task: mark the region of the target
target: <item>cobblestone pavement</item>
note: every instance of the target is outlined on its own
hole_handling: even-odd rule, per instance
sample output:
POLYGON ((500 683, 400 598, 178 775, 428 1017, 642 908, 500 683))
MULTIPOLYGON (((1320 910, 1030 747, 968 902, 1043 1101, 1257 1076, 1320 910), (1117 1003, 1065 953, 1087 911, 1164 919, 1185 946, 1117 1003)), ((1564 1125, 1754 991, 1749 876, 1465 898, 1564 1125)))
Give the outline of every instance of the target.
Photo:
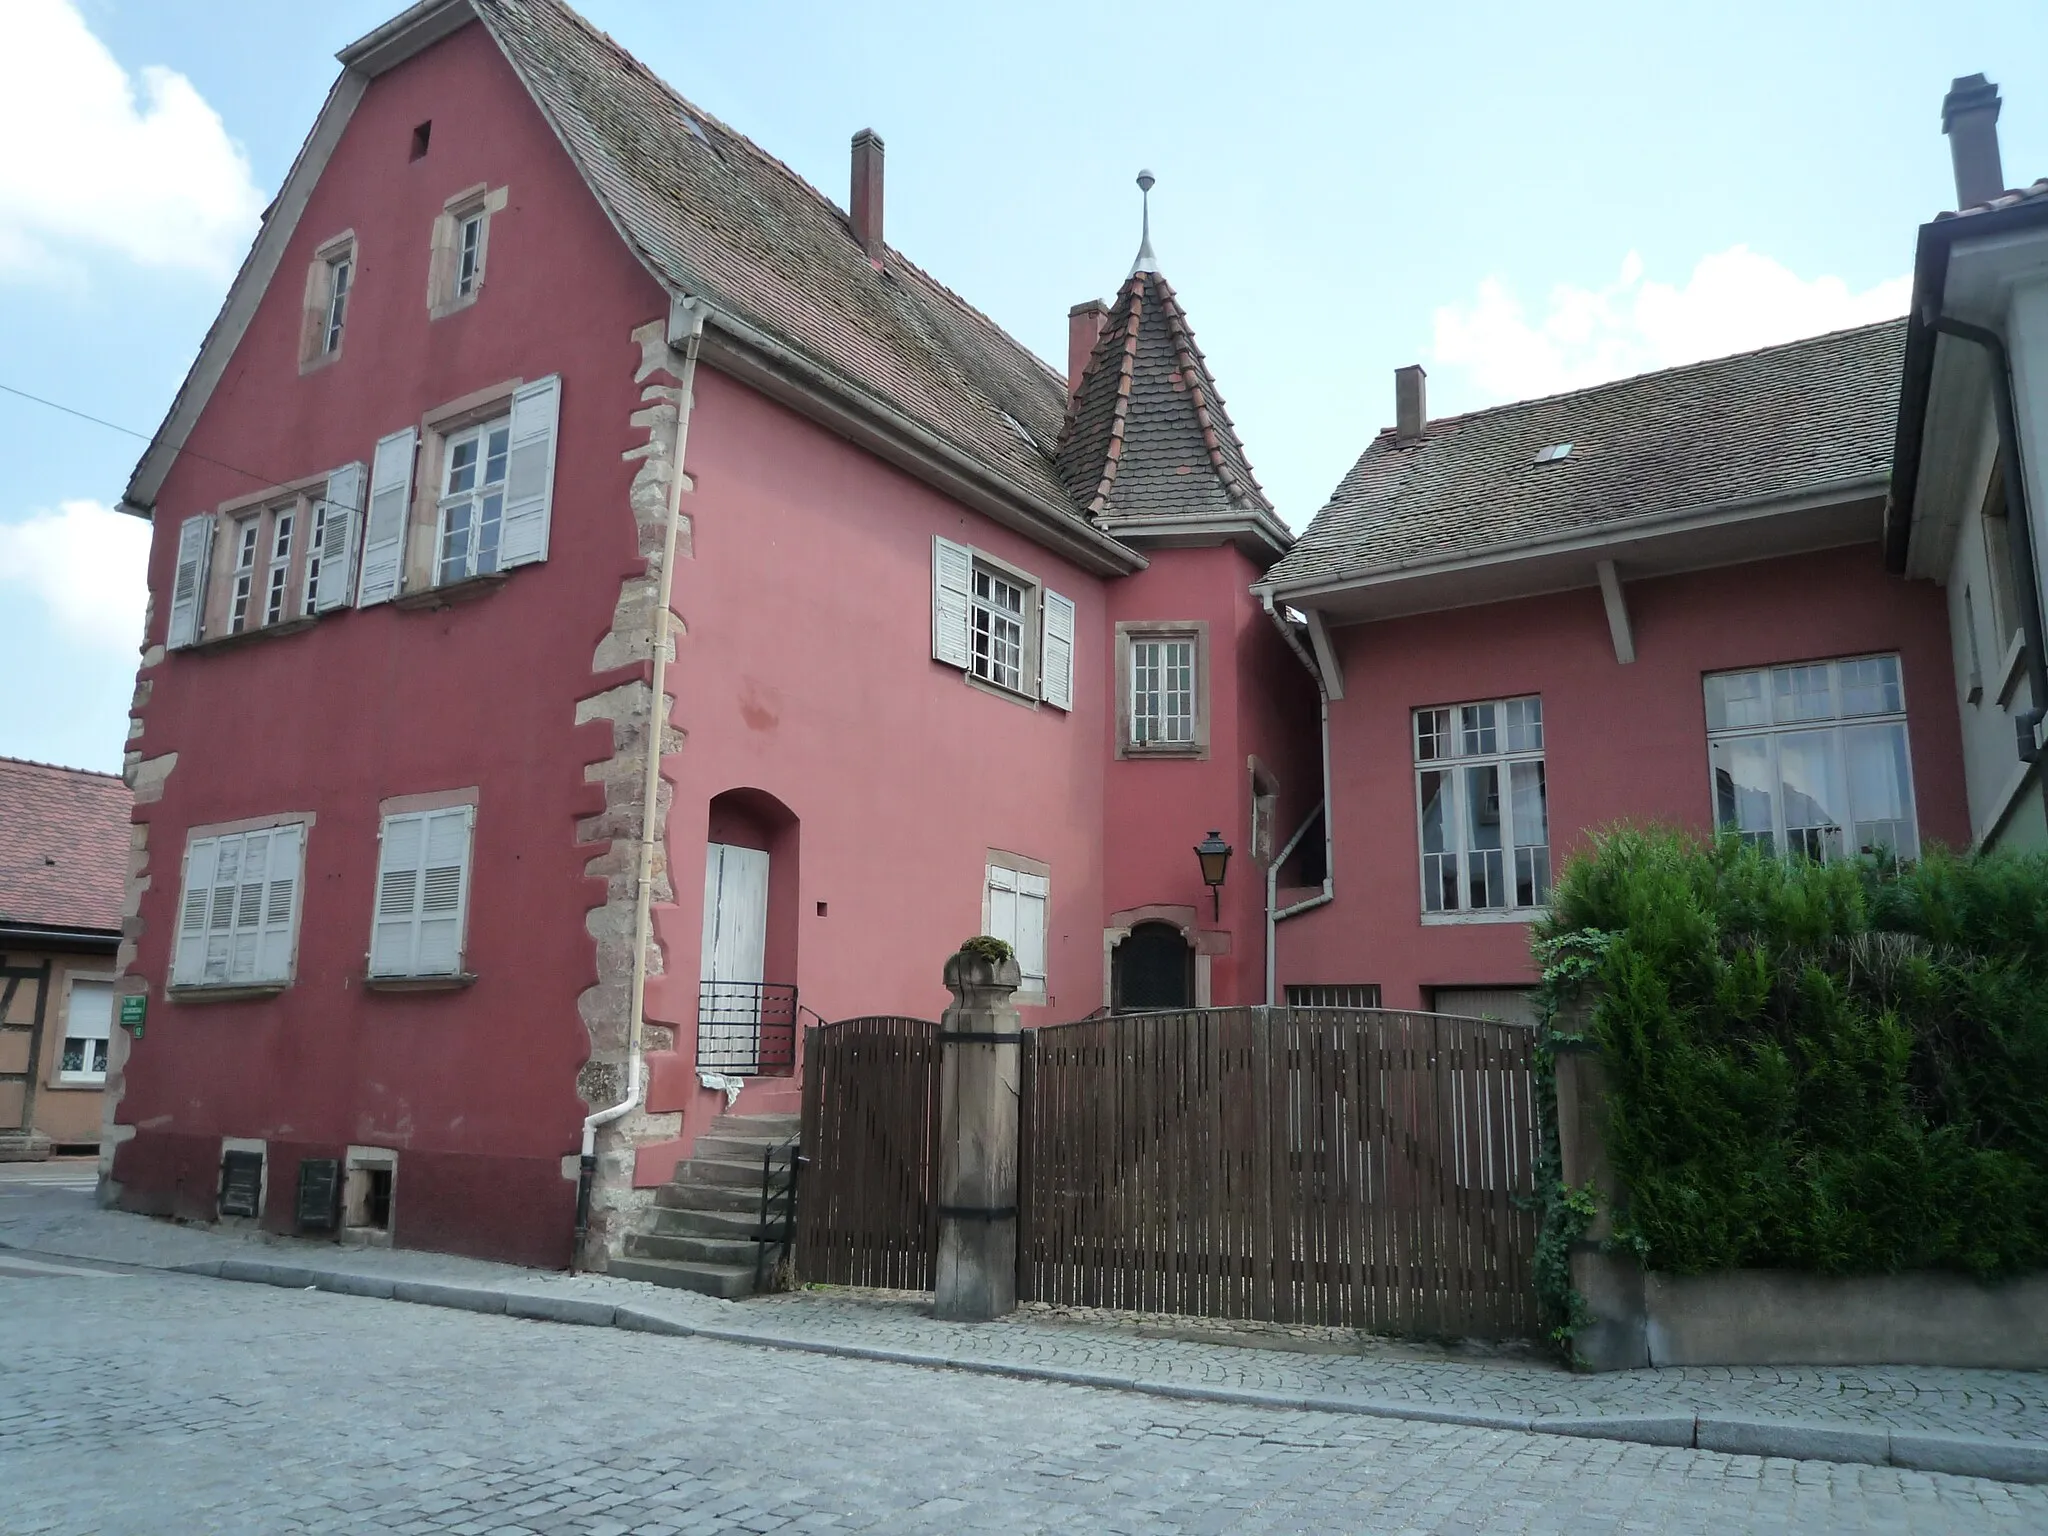
POLYGON ((2048 1373, 1902 1368, 1697 1368, 1577 1376, 1529 1354, 1459 1351, 1350 1336, 1345 1353, 1304 1353, 1299 1339, 1188 1337, 1204 1326, 1187 1319, 1179 1329, 1106 1313, 1071 1321, 1028 1310, 1007 1321, 970 1326, 942 1323, 926 1314, 926 1301, 879 1293, 810 1291, 733 1303, 596 1275, 562 1275, 413 1251, 352 1250, 255 1234, 226 1234, 97 1210, 82 1193, 10 1186, 0 1171, 0 1244, 52 1254, 166 1267, 236 1256, 322 1265, 399 1279, 435 1280, 613 1301, 703 1328, 921 1354, 965 1364, 1083 1370, 1149 1383, 1232 1388, 1511 1416, 1724 1413, 1759 1419, 1976 1435, 2026 1441, 2048 1440, 2048 1373))
POLYGON ((136 1272, 0 1279, 0 1523, 8 1534, 435 1532, 474 1536, 691 1536, 719 1532, 875 1531, 1724 1533, 1737 1531, 2032 1532, 2048 1529, 2048 1490, 1876 1467, 1776 1460, 1301 1411, 1257 1410, 613 1330, 565 1327, 349 1297, 136 1272))

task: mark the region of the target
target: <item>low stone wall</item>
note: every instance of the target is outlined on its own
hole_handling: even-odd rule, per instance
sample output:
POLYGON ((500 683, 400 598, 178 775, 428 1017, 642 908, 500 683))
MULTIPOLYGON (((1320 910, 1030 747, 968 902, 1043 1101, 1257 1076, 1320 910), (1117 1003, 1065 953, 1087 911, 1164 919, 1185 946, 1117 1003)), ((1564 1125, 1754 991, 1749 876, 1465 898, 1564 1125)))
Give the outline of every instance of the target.
POLYGON ((1643 1335, 1650 1366, 1909 1365, 1965 1368, 2048 1369, 2048 1276, 2033 1276, 1990 1286, 1948 1272, 1838 1277, 1782 1271, 1733 1271, 1703 1276, 1645 1275, 1643 1335))

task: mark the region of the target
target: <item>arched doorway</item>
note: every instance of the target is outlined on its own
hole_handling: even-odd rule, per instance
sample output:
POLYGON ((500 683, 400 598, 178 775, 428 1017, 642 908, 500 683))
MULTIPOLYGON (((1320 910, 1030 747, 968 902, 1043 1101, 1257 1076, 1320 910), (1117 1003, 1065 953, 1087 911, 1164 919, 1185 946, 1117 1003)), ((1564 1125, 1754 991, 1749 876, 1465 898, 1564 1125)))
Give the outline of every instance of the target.
POLYGON ((779 799, 759 789, 735 789, 718 795, 709 803, 698 1012, 698 1068, 738 1076, 785 1073, 793 1071, 797 970, 799 821, 779 799))
POLYGON ((1113 1008, 1118 1012, 1192 1008, 1195 1004, 1195 952, 1178 926, 1164 921, 1138 922, 1114 949, 1111 963, 1113 1008))

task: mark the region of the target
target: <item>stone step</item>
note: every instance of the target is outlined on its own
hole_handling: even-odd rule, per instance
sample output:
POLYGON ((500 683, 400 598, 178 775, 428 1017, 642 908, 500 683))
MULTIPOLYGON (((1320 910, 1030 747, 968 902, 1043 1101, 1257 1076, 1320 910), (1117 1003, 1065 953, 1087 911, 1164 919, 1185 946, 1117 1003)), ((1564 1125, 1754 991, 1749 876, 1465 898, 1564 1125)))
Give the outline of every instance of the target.
POLYGON ((759 1229, 758 1208, 741 1211, 682 1209, 656 1204, 646 1208, 647 1229, 654 1234, 751 1240, 759 1229))
POLYGON ((801 1119, 800 1113, 770 1113, 754 1115, 724 1115, 719 1117, 707 1131, 708 1135, 741 1134, 751 1137, 768 1137, 779 1141, 799 1132, 801 1119))
POLYGON ((758 1218, 760 1206, 759 1186, 708 1184, 685 1181, 665 1184, 656 1188, 654 1205, 673 1209, 749 1213, 758 1218))
POLYGON ((762 1170, 758 1161, 694 1156, 678 1163, 673 1176, 674 1181, 691 1185, 749 1186, 758 1194, 762 1181, 762 1170))
POLYGON ((629 1233, 625 1240, 625 1252, 630 1257, 724 1266, 741 1266, 752 1270, 757 1258, 757 1245, 750 1240, 655 1233, 629 1233))
MULTIPOLYGON (((692 1156, 727 1161, 747 1161, 759 1173, 765 1151, 784 1145, 784 1138, 749 1139, 714 1131, 706 1133, 697 1140, 692 1156)), ((778 1156, 775 1161, 778 1168, 786 1165, 786 1156, 778 1156)))
POLYGON ((619 1257, 608 1262, 607 1273, 617 1276, 675 1289, 685 1290, 737 1300, 752 1293, 754 1270, 751 1262, 743 1266, 675 1261, 651 1258, 619 1257))

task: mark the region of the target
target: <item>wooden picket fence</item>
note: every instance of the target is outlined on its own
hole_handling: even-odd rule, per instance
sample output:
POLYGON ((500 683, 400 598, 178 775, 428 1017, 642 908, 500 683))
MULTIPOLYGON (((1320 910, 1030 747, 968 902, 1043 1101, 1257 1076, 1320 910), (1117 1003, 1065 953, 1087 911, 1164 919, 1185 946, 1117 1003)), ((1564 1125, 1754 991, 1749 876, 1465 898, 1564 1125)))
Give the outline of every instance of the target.
POLYGON ((1200 1316, 1258 1318, 1440 1336, 1509 1337, 1536 1333, 1531 1267, 1536 1235, 1532 1209, 1531 1031, 1491 1021, 1377 1010, 1244 1008, 1112 1017, 1030 1031, 1022 1063, 1019 1295, 1028 1299, 1200 1316))
POLYGON ((801 1147, 804 1158, 797 1203, 796 1266, 803 1279, 839 1284, 921 1290, 932 1289, 937 1242, 936 1179, 940 1047, 934 1022, 894 1016, 871 1016, 811 1027, 805 1037, 801 1147))

